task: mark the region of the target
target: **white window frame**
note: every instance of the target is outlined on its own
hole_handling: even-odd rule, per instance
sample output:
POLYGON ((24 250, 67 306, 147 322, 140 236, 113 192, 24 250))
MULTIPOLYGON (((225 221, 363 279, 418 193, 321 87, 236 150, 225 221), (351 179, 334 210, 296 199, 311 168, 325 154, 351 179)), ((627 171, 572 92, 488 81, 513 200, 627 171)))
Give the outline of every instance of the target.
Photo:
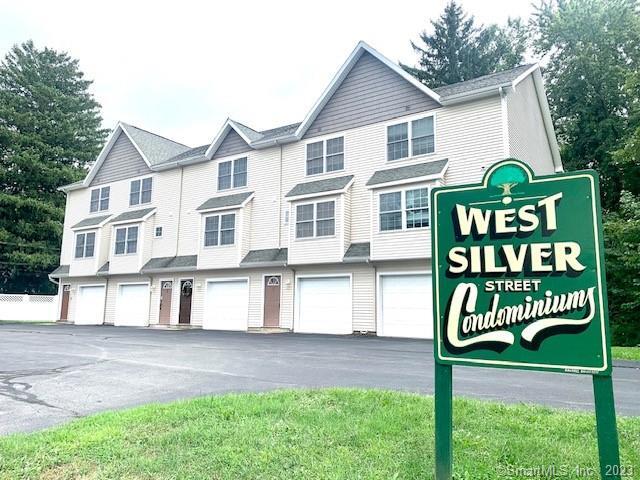
POLYGON ((293 224, 293 234, 296 241, 302 241, 319 239, 336 238, 337 220, 336 212, 337 204, 336 199, 320 200, 308 202, 301 202, 294 205, 295 211, 295 221, 293 224), (317 221, 332 220, 334 221, 334 233, 330 235, 317 235, 317 221), (334 209, 333 217, 318 219, 318 204, 322 203, 333 203, 334 209), (306 220, 302 222, 298 221, 298 206, 313 205, 313 216, 311 220, 306 220), (298 223, 309 223, 312 222, 313 228, 313 235, 306 237, 298 237, 297 232, 297 227, 298 223))
POLYGON ((437 139, 437 117, 436 113, 432 113, 426 114, 422 113, 417 115, 405 118, 401 121, 394 120, 394 121, 386 123, 384 128, 385 142, 384 146, 386 162, 393 164, 410 159, 431 156, 436 154, 438 150, 437 139), (433 124, 434 148, 432 152, 425 153, 414 155, 413 150, 412 133, 412 122, 433 117, 433 124), (391 160, 388 154, 388 127, 402 124, 407 124, 408 142, 408 156, 391 160))
POLYGON ((129 199, 128 203, 129 207, 137 207, 141 205, 146 205, 152 203, 153 197, 153 185, 154 181, 152 176, 147 176, 139 178, 130 180, 129 199), (151 183, 150 197, 148 202, 142 202, 143 184, 146 179, 150 179, 151 183), (140 189, 138 192, 138 203, 131 203, 131 197, 133 192, 132 189, 133 183, 137 181, 141 182, 140 183, 140 189))
POLYGON ((94 258, 95 254, 96 244, 96 232, 88 232, 77 232, 75 235, 74 251, 73 256, 74 260, 78 260, 94 258), (91 255, 87 255, 87 235, 93 235, 93 250, 91 255), (82 256, 77 256, 78 240, 81 235, 83 239, 82 252, 82 256))
MULTIPOLYGON (((304 150, 305 155, 304 170, 305 176, 311 177, 345 171, 346 155, 346 143, 344 134, 320 139, 312 139, 305 143, 304 150), (342 168, 330 171, 327 170, 327 141, 338 139, 342 137, 343 147, 342 151, 343 159, 343 164, 342 168), (308 145, 318 143, 322 142, 323 147, 322 164, 323 169, 322 172, 309 174, 307 166, 308 162, 308 145)), ((338 155, 336 153, 328 156, 338 155)))
POLYGON ((104 186, 91 189, 90 194, 90 213, 97 213, 107 211, 109 210, 110 200, 110 186, 104 186), (98 205, 96 210, 92 210, 92 205, 93 201, 92 199, 94 191, 98 191, 98 205), (102 204, 106 199, 107 204, 105 208, 102 208, 102 204), (104 193, 106 190, 107 194, 105 196, 104 193))
POLYGON ((232 247, 236 246, 238 238, 238 215, 236 211, 231 212, 227 211, 228 212, 220 212, 204 215, 202 221, 202 248, 206 249, 232 247), (234 239, 233 243, 227 244, 221 244, 222 236, 222 231, 228 231, 231 229, 222 229, 222 216, 234 215, 234 226, 233 230, 234 234, 234 239), (217 244, 206 245, 206 228, 207 218, 211 218, 214 217, 218 217, 217 236, 217 244))
POLYGON ((131 225, 127 226, 123 225, 124 226, 115 226, 113 234, 113 255, 118 257, 125 256, 130 256, 138 254, 139 246, 140 232, 141 230, 140 225, 131 225), (117 247, 117 234, 118 230, 125 230, 125 248, 123 253, 117 253, 116 249, 117 247), (134 252, 128 252, 129 236, 129 232, 131 228, 136 228, 136 248, 134 252))
POLYGON ((248 162, 249 164, 247 155, 242 157, 239 157, 232 160, 226 160, 218 163, 217 168, 217 191, 223 191, 234 190, 248 187, 248 162), (229 187, 225 188, 220 188, 220 166, 227 163, 231 163, 231 167, 230 176, 231 182, 229 187), (235 184, 236 166, 236 162, 243 159, 244 159, 246 164, 245 178, 246 178, 245 184, 236 186, 235 184))
POLYGON ((379 192, 377 195, 377 232, 381 234, 397 233, 411 231, 419 231, 429 229, 431 226, 431 220, 430 216, 431 212, 431 190, 434 185, 422 185, 418 186, 414 185, 401 188, 394 188, 379 192), (407 215, 406 196, 408 191, 418 190, 421 189, 427 189, 427 197, 429 201, 428 207, 429 213, 429 226, 408 228, 406 225, 407 219, 407 215), (397 193, 401 192, 401 209, 400 209, 402 220, 400 229, 386 230, 382 230, 381 225, 381 215, 384 213, 393 213, 391 212, 381 212, 380 207, 381 195, 388 194, 397 193))
POLYGON ((154 227, 154 238, 156 239, 160 239, 162 238, 164 233, 164 229, 162 225, 159 225, 154 227), (157 229, 160 229, 160 235, 157 234, 157 229))

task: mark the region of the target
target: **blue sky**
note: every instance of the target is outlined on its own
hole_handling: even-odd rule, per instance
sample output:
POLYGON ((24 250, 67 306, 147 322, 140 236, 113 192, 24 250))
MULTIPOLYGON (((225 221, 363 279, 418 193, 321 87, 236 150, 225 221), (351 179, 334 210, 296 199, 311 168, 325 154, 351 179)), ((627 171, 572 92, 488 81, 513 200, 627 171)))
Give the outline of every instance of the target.
MULTIPOLYGON (((101 104, 105 127, 112 128, 119 119, 193 146, 209 143, 227 116, 258 129, 265 129, 301 120, 359 40, 364 40, 393 60, 414 64, 416 57, 409 44, 444 7, 446 0, 380 2, 376 1, 329 1, 306 3, 299 1, 262 1, 206 2, 187 0, 168 2, 111 1, 100 2, 60 0, 56 1, 0 0, 0 54, 2 58, 13 44, 32 39, 39 45, 66 51, 79 60, 81 68, 94 83, 91 90, 101 104)), ((531 0, 494 1, 464 0, 462 6, 482 23, 503 22, 510 16, 528 17, 532 11, 531 0)))

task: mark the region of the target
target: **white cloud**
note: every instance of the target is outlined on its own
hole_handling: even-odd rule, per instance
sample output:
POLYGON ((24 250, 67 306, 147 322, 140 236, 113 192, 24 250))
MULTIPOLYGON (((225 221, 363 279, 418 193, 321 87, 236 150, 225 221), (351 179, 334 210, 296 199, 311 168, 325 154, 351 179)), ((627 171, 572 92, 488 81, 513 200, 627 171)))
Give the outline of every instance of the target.
MULTIPOLYGON (((409 44, 427 25, 427 20, 441 14, 447 0, 390 2, 330 1, 307 3, 298 1, 204 2, 185 0, 178 2, 146 2, 114 0, 98 4, 86 1, 20 2, 0 0, 3 27, 0 31, 0 55, 4 55, 11 46, 31 38, 39 45, 67 51, 80 61, 81 68, 94 83, 93 92, 102 105, 105 126, 110 128, 122 120, 194 146, 210 142, 227 115, 259 130, 301 120, 359 40, 364 40, 393 60, 413 64, 416 58, 409 44)), ((463 7, 483 23, 504 22, 508 16, 527 16, 531 11, 530 0, 496 1, 466 0, 463 7)))

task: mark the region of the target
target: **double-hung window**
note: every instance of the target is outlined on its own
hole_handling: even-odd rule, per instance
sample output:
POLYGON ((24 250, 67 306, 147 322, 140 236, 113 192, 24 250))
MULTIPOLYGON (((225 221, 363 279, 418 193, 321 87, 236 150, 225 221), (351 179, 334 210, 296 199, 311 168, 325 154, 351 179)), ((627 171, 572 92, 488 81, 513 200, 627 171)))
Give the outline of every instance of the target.
POLYGON ((344 170, 344 137, 337 137, 330 139, 307 144, 307 148, 306 171, 307 175, 312 175, 341 170, 344 170))
POLYGON ((138 226, 132 226, 128 227, 116 228, 115 251, 115 255, 134 254, 137 252, 138 231, 138 226))
POLYGON ((329 201, 314 203, 304 204, 296 206, 296 238, 305 238, 331 236, 335 234, 335 201, 329 201))
POLYGON ((420 119, 389 126, 387 128, 387 157, 389 161, 420 155, 432 153, 435 151, 434 116, 429 116, 420 119))
POLYGON ((110 188, 109 186, 95 189, 91 190, 90 209, 90 213, 108 210, 109 206, 110 188))
POLYGON ((151 202, 152 186, 152 177, 148 177, 140 180, 135 180, 131 182, 130 194, 130 198, 129 205, 132 206, 136 205, 149 203, 151 202))
POLYGON ((76 239, 75 256, 76 259, 83 258, 89 258, 94 256, 95 240, 95 232, 91 232, 89 233, 80 233, 76 235, 76 239))
POLYGON ((204 240, 204 246, 207 247, 216 246, 233 245, 235 240, 235 214, 226 214, 222 215, 205 216, 204 240))
POLYGON ((235 160, 222 162, 218 164, 218 190, 225 190, 227 189, 243 187, 247 185, 247 158, 243 157, 235 160))
POLYGON ((423 188, 413 189, 380 194, 379 201, 380 231, 388 231, 429 227, 429 191, 427 187, 423 188))

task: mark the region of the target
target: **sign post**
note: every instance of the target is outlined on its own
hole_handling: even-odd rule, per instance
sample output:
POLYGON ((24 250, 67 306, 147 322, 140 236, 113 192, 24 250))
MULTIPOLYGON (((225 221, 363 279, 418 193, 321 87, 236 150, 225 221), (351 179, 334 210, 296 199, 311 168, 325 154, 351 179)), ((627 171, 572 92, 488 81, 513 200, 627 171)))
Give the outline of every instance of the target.
POLYGON ((507 159, 488 168, 481 184, 434 188, 431 197, 432 252, 434 287, 434 331, 436 431, 436 480, 452 479, 452 366, 459 365, 536 370, 593 375, 598 442, 602 478, 620 479, 620 466, 611 373, 611 356, 598 179, 594 171, 583 171, 536 177, 528 166, 516 159, 507 159))

